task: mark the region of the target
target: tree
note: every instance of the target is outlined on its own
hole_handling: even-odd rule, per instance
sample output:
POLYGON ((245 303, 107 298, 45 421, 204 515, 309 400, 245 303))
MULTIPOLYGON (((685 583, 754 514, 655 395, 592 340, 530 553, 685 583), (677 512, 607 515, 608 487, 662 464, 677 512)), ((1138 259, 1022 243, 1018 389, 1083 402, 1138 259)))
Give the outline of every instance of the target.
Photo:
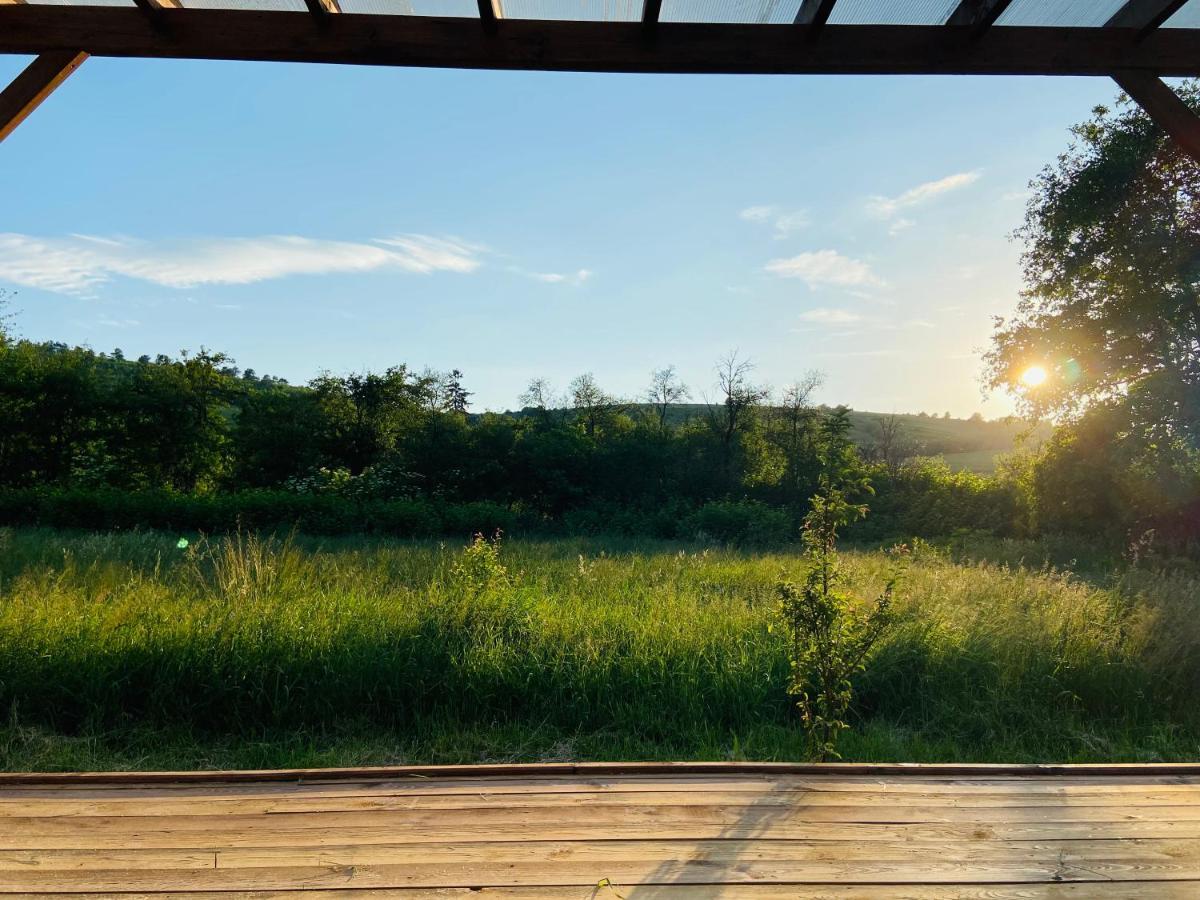
MULTIPOLYGON (((1069 429, 1037 464, 1047 472, 1074 469, 1095 473, 1095 482, 1123 486, 1121 501, 1113 503, 1123 528, 1163 527, 1163 518, 1191 519, 1191 532, 1200 534, 1195 512, 1200 499, 1200 167, 1128 98, 1121 96, 1114 109, 1096 107, 1090 119, 1073 128, 1072 146, 1035 179, 1024 223, 1015 235, 1023 241, 1024 288, 1014 317, 998 322, 986 364, 989 384, 1014 390, 1027 414, 1054 417, 1069 429)), ((1051 490, 1048 478, 1034 477, 1046 490, 1039 500, 1042 522, 1071 522, 1089 514, 1080 497, 1051 490)), ((1200 109, 1200 89, 1193 82, 1180 92, 1191 107, 1200 109)))
POLYGON ((611 423, 611 418, 623 408, 623 404, 600 388, 593 374, 589 372, 576 377, 569 385, 570 400, 578 422, 583 426, 584 432, 589 438, 595 438, 603 426, 611 423))
POLYGON ((445 378, 441 387, 444 405, 448 411, 462 415, 467 413, 469 405, 469 398, 473 393, 465 390, 462 383, 463 373, 457 369, 453 369, 445 378))
POLYGON ((555 404, 554 389, 549 380, 543 376, 531 380, 527 387, 517 399, 523 409, 534 409, 538 415, 538 419, 546 425, 550 420, 552 410, 555 404))
POLYGON ((660 429, 665 429, 668 411, 670 406, 684 401, 690 398, 690 390, 680 379, 673 364, 651 373, 651 384, 646 396, 648 401, 653 405, 658 414, 658 422, 660 429))
POLYGON ((901 418, 894 413, 887 416, 876 417, 873 424, 874 436, 871 443, 864 450, 869 458, 881 463, 893 474, 898 471, 902 463, 915 454, 916 446, 904 436, 901 418))
MULTIPOLYGON (((1122 405, 1129 414, 1130 436, 1200 446, 1200 167, 1128 98, 1120 97, 1114 110, 1098 106, 1089 120, 1073 128, 1073 145, 1035 179, 1023 227, 1015 234, 1024 242, 1023 263, 1025 285, 1015 316, 998 322, 992 349, 986 358, 990 385, 1014 389, 1027 412, 1074 421, 1093 405, 1122 405), (1022 375, 1032 366, 1043 366, 1049 376, 1039 385, 1022 387, 1022 375)), ((1191 83, 1180 92, 1187 103, 1200 109, 1200 88, 1191 83)))
POLYGON ((327 453, 335 464, 344 465, 352 475, 358 475, 395 447, 400 434, 421 420, 425 414, 432 385, 429 376, 411 376, 405 365, 391 367, 384 372, 335 376, 327 372, 310 382, 326 422, 325 444, 327 453))

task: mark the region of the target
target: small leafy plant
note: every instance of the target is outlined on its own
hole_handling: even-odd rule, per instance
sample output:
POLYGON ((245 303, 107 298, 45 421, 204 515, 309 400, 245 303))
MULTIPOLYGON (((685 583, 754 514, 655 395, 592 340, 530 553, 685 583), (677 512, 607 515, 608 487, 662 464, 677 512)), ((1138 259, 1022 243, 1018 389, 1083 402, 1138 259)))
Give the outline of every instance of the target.
POLYGON ((812 498, 810 510, 804 521, 803 540, 808 569, 802 585, 782 580, 778 585, 781 616, 788 634, 791 671, 788 692, 795 697, 808 738, 810 753, 822 761, 838 757, 835 747, 839 733, 847 727, 846 717, 853 697, 852 676, 864 669, 869 655, 893 622, 892 601, 898 575, 894 575, 874 602, 865 611, 855 598, 839 589, 843 578, 838 566, 836 545, 838 528, 865 516, 867 507, 849 503, 840 490, 826 485, 822 493, 812 498))

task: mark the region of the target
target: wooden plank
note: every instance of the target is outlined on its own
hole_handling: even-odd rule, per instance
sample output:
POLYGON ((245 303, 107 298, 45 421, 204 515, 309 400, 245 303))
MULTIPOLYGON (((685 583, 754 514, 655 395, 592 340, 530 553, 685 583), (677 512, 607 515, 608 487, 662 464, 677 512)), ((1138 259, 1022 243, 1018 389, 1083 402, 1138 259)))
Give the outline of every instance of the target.
POLYGON ((946 20, 946 26, 970 28, 976 35, 980 35, 992 26, 995 22, 1011 4, 1011 0, 961 0, 946 20))
POLYGON ((87 59, 88 54, 78 51, 50 51, 40 55, 23 70, 0 94, 0 143, 6 138, 68 77, 87 59))
POLYGON ((1200 164, 1200 117, 1167 85, 1158 77, 1138 72, 1117 72, 1112 76, 1118 85, 1196 162, 1200 164))
MULTIPOLYGON (((620 885, 573 887, 503 887, 481 886, 467 888, 333 889, 316 892, 294 891, 171 892, 171 896, 192 900, 373 900, 571 900, 1049 900, 1194 900, 1200 893, 1200 882, 1161 882, 1067 883, 1052 886, 1016 884, 921 886, 918 896, 911 886, 877 885, 826 885, 822 886, 786 885, 662 885, 638 887, 635 892, 623 892, 620 885)), ((68 893, 6 894, 13 900, 43 900, 52 896, 77 900, 113 900, 112 894, 68 893)), ((119 900, 163 900, 163 893, 122 893, 119 900)))
POLYGON ((290 812, 179 816, 167 818, 142 815, 45 817, 10 817, 4 820, 6 834, 0 834, 0 848, 8 847, 8 840, 77 835, 88 832, 118 835, 160 829, 182 834, 188 832, 253 831, 281 836, 313 830, 376 828, 410 831, 426 828, 454 828, 521 827, 534 837, 540 828, 563 826, 622 828, 643 825, 683 826, 698 824, 746 828, 752 825, 888 824, 1004 825, 1050 823, 1117 824, 1164 821, 1173 825, 1200 823, 1200 804, 1160 807, 1115 806, 1099 807, 1076 806, 991 808, 933 807, 896 807, 884 804, 821 806, 790 805, 772 806, 749 803, 743 805, 544 807, 503 806, 466 809, 377 809, 366 811, 290 812))
POLYGON ((632 776, 624 778, 520 778, 386 779, 366 782, 340 781, 233 783, 215 782, 210 786, 195 783, 139 785, 135 782, 79 786, 43 785, 32 782, 0 788, 0 800, 7 802, 41 799, 96 801, 111 800, 173 800, 229 798, 252 800, 286 800, 290 798, 370 798, 472 795, 498 795, 549 794, 702 792, 753 795, 788 793, 847 795, 856 800, 864 794, 885 794, 900 801, 909 796, 960 798, 966 791, 976 796, 1002 796, 1029 800, 1109 796, 1116 802, 1148 793, 1189 797, 1200 791, 1200 779, 1182 776, 1149 779, 1101 778, 981 779, 977 780, 908 778, 893 780, 863 778, 767 777, 720 778, 715 776, 663 778, 632 776))
POLYGON ((894 763, 826 763, 708 762, 592 762, 390 766, 302 769, 72 772, 0 772, 0 787, 28 785, 168 785, 294 782, 312 784, 410 779, 415 783, 438 779, 498 780, 513 779, 524 785, 531 779, 583 780, 601 778, 656 779, 703 778, 791 778, 817 776, 823 781, 856 781, 900 778, 896 785, 924 781, 958 784, 966 788, 988 783, 1021 784, 1063 778, 1073 783, 1099 779, 1098 783, 1147 782, 1152 779, 1187 780, 1200 784, 1200 762, 1165 763, 1033 764, 954 763, 950 764, 894 763))
POLYGON ((1186 4, 1187 0, 1128 0, 1106 22, 1105 27, 1134 29, 1143 34, 1158 28, 1186 4))
MULTIPOLYGON (((561 861, 597 863, 616 859, 652 862, 687 860, 721 864, 741 861, 784 862, 869 861, 917 862, 932 859, 958 863, 1031 861, 1082 864, 1098 861, 1128 861, 1132 859, 1200 864, 1200 840, 1106 840, 930 842, 888 841, 873 842, 763 839, 665 840, 627 840, 616 838, 602 841, 548 841, 405 843, 359 846, 186 849, 73 849, 0 852, 0 872, 167 871, 201 869, 277 868, 329 864, 363 866, 406 863, 475 863, 484 871, 504 864, 561 861)), ((10 877, 0 873, 0 883, 10 877)))
POLYGON ((517 886, 594 886, 606 880, 625 886, 656 884, 886 884, 1087 883, 1117 881, 1195 881, 1200 879, 1200 864, 1168 860, 1094 860, 1079 864, 1059 860, 961 863, 930 858, 915 862, 840 860, 804 862, 739 860, 724 864, 705 861, 641 861, 613 858, 591 862, 553 860, 531 863, 507 863, 482 870, 478 863, 439 862, 366 866, 343 864, 333 855, 323 865, 224 869, 218 867, 160 872, 146 870, 40 871, 5 873, 0 895, 9 892, 89 890, 109 892, 203 890, 314 890, 351 887, 402 888, 472 887, 481 884, 517 886))
POLYGON ((103 799, 55 798, 13 799, 0 797, 0 821, 15 817, 54 818, 136 815, 155 818, 195 815, 312 814, 329 812, 431 810, 570 808, 604 809, 615 806, 654 807, 743 806, 813 808, 886 805, 894 809, 918 808, 993 809, 1038 809, 1110 807, 1120 804, 1145 809, 1151 807, 1167 816, 1173 807, 1200 806, 1200 791, 1120 794, 1102 792, 1064 796, 980 793, 948 794, 777 791, 759 793, 735 791, 681 790, 677 791, 525 792, 497 792, 389 795, 313 795, 244 797, 107 797, 103 799))
POLYGON ((1135 820, 1122 822, 942 823, 853 823, 773 822, 760 820, 743 823, 692 821, 681 823, 632 822, 615 827, 614 823, 556 822, 539 825, 535 835, 521 822, 477 824, 392 824, 381 826, 271 830, 230 826, 214 830, 175 830, 158 826, 134 832, 94 828, 90 833, 66 832, 55 835, 15 832, 3 834, 0 849, 19 851, 67 850, 85 848, 94 850, 149 849, 321 848, 405 844, 441 844, 451 842, 658 840, 769 839, 874 842, 909 841, 996 841, 1200 839, 1200 823, 1195 821, 1135 820))
POLYGON ((81 47, 94 55, 225 59, 509 69, 650 72, 1018 74, 1108 75, 1117 70, 1144 70, 1167 76, 1200 76, 1200 29, 1159 29, 1133 45, 1126 29, 1008 27, 990 29, 977 41, 964 43, 958 30, 942 26, 826 25, 819 41, 797 41, 794 27, 661 22, 648 42, 641 22, 506 21, 496 35, 485 34, 474 20, 365 14, 330 16, 320 23, 307 13, 204 9, 173 10, 169 28, 162 28, 136 8, 29 5, 0 6, 0 53, 35 53, 81 47))

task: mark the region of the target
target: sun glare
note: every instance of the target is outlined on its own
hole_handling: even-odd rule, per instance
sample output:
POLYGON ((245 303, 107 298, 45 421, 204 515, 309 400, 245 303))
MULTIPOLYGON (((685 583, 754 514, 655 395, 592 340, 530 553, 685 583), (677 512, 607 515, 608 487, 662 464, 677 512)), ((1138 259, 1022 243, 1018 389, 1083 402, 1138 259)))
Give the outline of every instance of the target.
POLYGON ((1020 377, 1020 381, 1025 385, 1029 387, 1036 387, 1044 383, 1048 376, 1047 370, 1043 366, 1037 365, 1033 365, 1024 370, 1020 377))

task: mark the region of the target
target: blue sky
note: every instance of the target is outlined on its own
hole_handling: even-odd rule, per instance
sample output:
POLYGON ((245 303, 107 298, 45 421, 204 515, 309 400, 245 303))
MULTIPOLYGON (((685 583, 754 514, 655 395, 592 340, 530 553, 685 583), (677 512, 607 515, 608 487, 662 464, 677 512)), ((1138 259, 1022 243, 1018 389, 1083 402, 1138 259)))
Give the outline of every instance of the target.
MULTIPOLYGON (((1027 181, 1067 145, 1067 128, 1117 92, 1106 79, 585 75, 91 59, 0 147, 0 286, 15 291, 20 333, 138 355, 205 346, 232 354, 239 364, 302 382, 323 369, 350 371, 396 364, 463 369, 478 408, 509 408, 530 378, 543 375, 560 387, 585 370, 615 394, 637 396, 654 368, 674 363, 699 399, 711 391, 713 360, 733 348, 756 361, 758 379, 780 389, 810 368, 827 376, 818 399, 869 410, 1007 414, 1009 399, 981 395, 979 353, 988 344, 992 317, 1012 310, 1020 285, 1017 245, 1007 237, 1021 220, 1027 181)), ((12 77, 26 60, 3 57, 0 77, 12 77)))

